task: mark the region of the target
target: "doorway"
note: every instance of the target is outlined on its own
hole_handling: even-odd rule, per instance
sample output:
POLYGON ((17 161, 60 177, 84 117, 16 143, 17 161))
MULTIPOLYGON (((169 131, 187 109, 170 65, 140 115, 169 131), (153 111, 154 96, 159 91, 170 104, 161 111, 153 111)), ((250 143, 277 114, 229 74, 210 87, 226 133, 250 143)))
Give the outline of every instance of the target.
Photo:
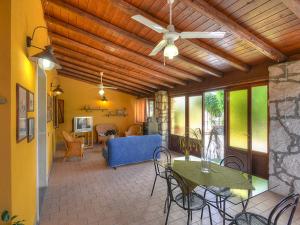
POLYGON ((39 217, 41 213, 41 209, 43 204, 43 201, 48 184, 47 171, 47 80, 45 72, 37 66, 37 117, 38 115, 37 122, 37 138, 38 136, 37 143, 37 219, 39 222, 39 217))
POLYGON ((226 91, 227 113, 226 112, 227 118, 227 135, 225 156, 234 155, 240 158, 244 163, 244 171, 264 178, 268 178, 268 86, 264 84, 258 84, 240 88, 230 89, 226 91))

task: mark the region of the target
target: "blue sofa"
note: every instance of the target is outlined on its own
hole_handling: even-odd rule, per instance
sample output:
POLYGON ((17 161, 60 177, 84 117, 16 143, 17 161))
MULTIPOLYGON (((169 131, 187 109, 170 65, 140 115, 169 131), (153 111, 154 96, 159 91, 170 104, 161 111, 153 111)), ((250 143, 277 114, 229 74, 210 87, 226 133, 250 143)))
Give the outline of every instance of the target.
POLYGON ((107 145, 107 149, 104 150, 103 155, 106 159, 109 166, 115 168, 124 165, 146 161, 152 159, 154 149, 162 144, 162 139, 160 135, 146 135, 142 136, 132 136, 112 139, 108 141, 107 145))

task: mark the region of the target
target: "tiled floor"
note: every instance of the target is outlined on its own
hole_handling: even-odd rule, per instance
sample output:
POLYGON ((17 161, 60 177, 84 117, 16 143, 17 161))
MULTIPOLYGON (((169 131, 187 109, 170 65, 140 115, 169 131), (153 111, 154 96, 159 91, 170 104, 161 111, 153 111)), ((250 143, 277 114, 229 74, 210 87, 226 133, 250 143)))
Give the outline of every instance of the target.
MULTIPOLYGON (((166 185, 162 180, 158 180, 156 188, 153 197, 150 197, 154 176, 153 162, 149 162, 121 167, 116 170, 107 167, 100 150, 96 149, 87 151, 83 161, 74 160, 67 162, 63 162, 62 157, 62 152, 58 151, 50 177, 49 186, 45 197, 40 224, 43 225, 160 225, 164 224, 165 218, 163 211, 163 207, 166 194, 166 185)), ((264 215, 267 215, 281 197, 271 193, 266 193, 251 200, 248 210, 264 215)), ((176 206, 172 206, 169 219, 169 225, 181 225, 186 224, 186 213, 176 206)), ((201 222, 199 213, 193 213, 193 225, 209 224, 208 213, 206 212, 202 222, 201 222)), ((222 224, 221 218, 215 210, 213 210, 213 223, 218 225, 222 224)), ((300 225, 300 209, 298 209, 294 218, 293 225, 300 225)), ((230 207, 227 212, 236 213, 239 211, 239 207, 230 207)))

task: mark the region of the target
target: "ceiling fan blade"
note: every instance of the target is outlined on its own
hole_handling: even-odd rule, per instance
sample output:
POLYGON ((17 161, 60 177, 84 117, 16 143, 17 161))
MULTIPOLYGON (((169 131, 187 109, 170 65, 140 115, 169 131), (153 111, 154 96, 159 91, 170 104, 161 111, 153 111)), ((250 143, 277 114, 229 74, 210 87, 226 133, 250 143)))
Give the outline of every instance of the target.
POLYGON ((155 47, 151 52, 149 55, 150 56, 154 56, 164 48, 167 44, 167 40, 161 40, 155 47))
POLYGON ((116 89, 118 88, 114 87, 105 86, 102 88, 107 89, 116 89))
POLYGON ((135 15, 131 17, 133 19, 142 24, 159 33, 163 33, 168 32, 168 30, 160 25, 152 21, 141 15, 135 15))
POLYGON ((184 39, 199 38, 224 38, 226 33, 227 32, 181 32, 180 35, 180 37, 184 39))

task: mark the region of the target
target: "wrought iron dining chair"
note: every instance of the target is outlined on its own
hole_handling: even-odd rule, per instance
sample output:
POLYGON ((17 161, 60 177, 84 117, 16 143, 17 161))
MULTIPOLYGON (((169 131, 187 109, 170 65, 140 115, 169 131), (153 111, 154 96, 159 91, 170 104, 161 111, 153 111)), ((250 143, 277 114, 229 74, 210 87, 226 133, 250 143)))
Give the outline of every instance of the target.
POLYGON ((236 225, 277 225, 279 220, 284 213, 288 213, 289 211, 287 210, 290 210, 290 216, 289 214, 287 225, 291 225, 299 199, 299 194, 290 194, 290 195, 281 200, 273 209, 269 215, 268 219, 258 214, 247 212, 243 212, 236 215, 234 219, 230 224, 231 225, 235 224, 236 225))
POLYGON ((165 225, 167 225, 172 202, 176 203, 179 207, 187 211, 188 213, 187 225, 191 224, 190 223, 190 220, 192 220, 192 212, 204 209, 206 207, 208 207, 210 222, 211 225, 212 225, 212 220, 210 206, 204 197, 203 197, 192 190, 192 189, 185 179, 184 179, 177 173, 170 168, 166 170, 166 177, 168 189, 168 205, 167 214, 166 218, 165 225))
POLYGON ((153 160, 155 171, 155 177, 151 193, 151 197, 152 196, 154 191, 157 179, 157 177, 159 177, 163 179, 166 179, 165 167, 162 165, 161 164, 159 160, 163 158, 167 164, 171 165, 171 154, 168 148, 167 148, 163 146, 160 146, 156 147, 153 153, 153 160))
MULTIPOLYGON (((223 224, 225 224, 226 216, 226 205, 227 197, 228 199, 231 195, 230 189, 225 187, 224 188, 214 187, 206 187, 204 191, 203 197, 206 198, 207 192, 209 192, 213 194, 217 193, 220 195, 218 196, 216 194, 216 201, 208 200, 211 203, 215 203, 218 208, 223 210, 219 210, 220 213, 223 217, 223 224), (222 194, 222 198, 218 197, 222 194)), ((227 167, 233 169, 242 171, 243 170, 245 166, 242 160, 238 157, 234 155, 228 155, 220 161, 219 165, 227 167)), ((247 206, 247 202, 245 205, 243 202, 243 206, 244 210, 247 206)), ((203 209, 201 213, 201 219, 203 216, 203 209)))

